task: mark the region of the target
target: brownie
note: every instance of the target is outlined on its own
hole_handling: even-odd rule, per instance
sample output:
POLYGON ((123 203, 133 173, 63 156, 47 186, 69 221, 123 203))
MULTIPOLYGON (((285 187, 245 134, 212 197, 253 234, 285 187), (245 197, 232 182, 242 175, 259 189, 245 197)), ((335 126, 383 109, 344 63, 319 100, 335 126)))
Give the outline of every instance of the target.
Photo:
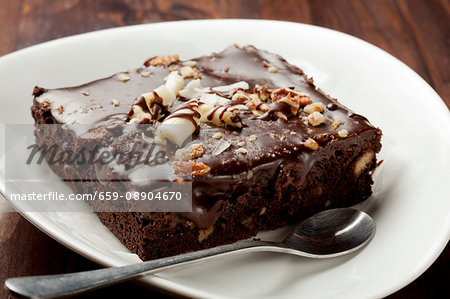
MULTIPOLYGON (((159 56, 149 59, 141 67, 76 87, 53 89, 35 88, 32 112, 36 124, 87 124, 91 128, 88 133, 58 126, 57 130, 65 130, 65 144, 73 148, 89 146, 93 140, 112 151, 125 152, 133 141, 145 139, 141 132, 124 129, 138 123, 149 128, 148 138, 169 152, 175 183, 188 176, 192 184, 192 212, 97 212, 99 219, 130 251, 136 253, 144 260, 153 259, 216 246, 251 237, 261 230, 272 230, 300 220, 324 209, 351 206, 371 196, 372 174, 377 165, 376 156, 380 149, 381 131, 370 124, 366 118, 353 112, 315 86, 313 79, 306 76, 303 71, 279 56, 253 47, 230 46, 221 52, 181 62, 177 55, 159 56), (188 131, 172 132, 167 124, 183 124, 188 131)), ((125 170, 116 164, 103 167, 53 164, 49 166, 70 185, 75 193, 110 191, 124 192, 133 187, 134 165, 125 170)), ((36 141, 39 146, 50 145, 58 142, 54 132, 50 132, 43 126, 36 126, 36 141)))

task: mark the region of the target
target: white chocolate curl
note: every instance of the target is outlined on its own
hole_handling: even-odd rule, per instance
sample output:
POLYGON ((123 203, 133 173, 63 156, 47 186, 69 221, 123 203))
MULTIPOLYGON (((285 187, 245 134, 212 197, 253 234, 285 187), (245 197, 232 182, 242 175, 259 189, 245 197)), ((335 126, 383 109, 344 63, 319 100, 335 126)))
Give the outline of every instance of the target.
POLYGON ((130 123, 137 123, 141 120, 146 119, 151 119, 151 115, 150 114, 143 111, 141 107, 137 105, 133 105, 132 110, 133 110, 133 114, 129 122, 130 123))
POLYGON ((243 126, 242 121, 239 115, 240 109, 247 109, 247 107, 243 105, 233 105, 235 106, 227 105, 217 107, 213 108, 207 115, 206 118, 202 117, 207 122, 213 124, 217 126, 223 126, 227 125, 241 128, 243 126))
POLYGON ((249 89, 249 85, 247 82, 243 81, 240 81, 229 85, 213 87, 213 91, 220 92, 230 92, 235 89, 241 89, 245 90, 249 89))
POLYGON ((202 87, 199 79, 196 79, 189 82, 184 89, 180 90, 179 95, 187 99, 190 99, 194 98, 199 97, 202 92, 203 92, 203 88, 202 87))
POLYGON ((167 139, 178 146, 182 146, 185 141, 197 128, 200 122, 200 112, 198 111, 199 105, 198 100, 194 99, 184 104, 180 105, 180 107, 172 112, 161 124, 158 129, 156 134, 163 137, 167 139))
MULTIPOLYGON (((173 71, 165 79, 165 84, 158 87, 151 92, 145 93, 139 96, 144 98, 147 107, 149 111, 152 111, 153 102, 155 101, 156 97, 155 92, 162 100, 162 104, 167 107, 170 107, 175 99, 178 93, 184 86, 184 82, 183 77, 180 76, 177 71, 173 71)), ((145 119, 153 119, 158 120, 163 116, 160 114, 156 115, 152 115, 143 111, 142 107, 136 104, 132 106, 133 113, 130 117, 130 122, 136 123, 145 119)))

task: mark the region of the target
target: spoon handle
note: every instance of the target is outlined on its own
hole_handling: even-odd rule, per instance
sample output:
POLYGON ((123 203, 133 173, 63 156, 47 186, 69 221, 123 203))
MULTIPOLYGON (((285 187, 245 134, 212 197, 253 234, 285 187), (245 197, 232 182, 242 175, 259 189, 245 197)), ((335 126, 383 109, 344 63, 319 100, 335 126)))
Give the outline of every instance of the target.
POLYGON ((152 260, 142 263, 119 267, 114 267, 96 270, 65 274, 22 277, 10 278, 5 281, 5 285, 11 292, 26 298, 53 298, 77 294, 125 281, 146 275, 150 271, 164 267, 173 266, 181 263, 192 262, 196 260, 247 248, 271 245, 266 242, 251 240, 245 240, 240 242, 188 253, 175 256, 152 260))

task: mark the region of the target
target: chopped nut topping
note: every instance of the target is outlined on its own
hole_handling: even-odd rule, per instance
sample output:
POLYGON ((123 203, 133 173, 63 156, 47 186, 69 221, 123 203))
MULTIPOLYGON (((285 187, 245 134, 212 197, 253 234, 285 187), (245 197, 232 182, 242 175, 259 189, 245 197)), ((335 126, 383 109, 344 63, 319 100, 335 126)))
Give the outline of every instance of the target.
POLYGON ((319 147, 318 143, 312 139, 310 138, 309 138, 301 144, 305 145, 304 146, 312 150, 317 150, 319 147))
POLYGON ((195 66, 197 62, 195 61, 189 60, 191 61, 186 61, 182 63, 184 66, 188 66, 193 67, 195 66))
POLYGON ((157 56, 152 58, 151 58, 144 63, 145 66, 167 66, 178 61, 179 60, 179 56, 176 54, 174 55, 157 56))
POLYGON ((316 111, 316 112, 311 113, 307 118, 310 125, 314 126, 318 126, 324 122, 325 121, 325 117, 319 112, 316 111))
POLYGON ((170 72, 175 71, 177 71, 179 69, 178 65, 172 65, 174 66, 170 66, 168 69, 170 72))
POLYGON ((267 61, 263 60, 262 63, 263 67, 268 68, 270 65, 267 61))
POLYGON ((176 159, 184 161, 194 159, 203 155, 205 151, 205 149, 202 144, 193 144, 188 148, 186 148, 178 149, 175 154, 176 159))
POLYGON ((278 68, 274 67, 275 66, 271 66, 268 68, 268 72, 270 73, 274 73, 278 72, 278 68))
POLYGON ((228 72, 230 68, 228 67, 230 66, 225 66, 224 68, 224 72, 228 72))
POLYGON ((204 154, 205 150, 204 146, 201 144, 193 144, 191 145, 192 153, 192 158, 195 158, 200 157, 204 154))
POLYGON ((261 101, 258 96, 253 96, 250 101, 247 102, 246 105, 255 115, 260 115, 266 112, 270 109, 270 106, 267 104, 261 101))
POLYGON ((127 75, 123 73, 122 73, 118 75, 117 74, 117 79, 122 82, 126 82, 130 80, 130 77, 127 75))
POLYGON ((246 149, 241 147, 242 148, 240 148, 236 150, 235 149, 235 153, 245 155, 247 154, 247 150, 246 149))
POLYGON ((314 112, 322 112, 324 109, 324 105, 320 102, 314 102, 310 104, 309 104, 304 107, 304 111, 308 114, 312 114, 314 112))
POLYGON ((219 132, 217 133, 215 133, 212 137, 212 138, 217 139, 221 139, 222 138, 222 134, 219 132))
POLYGON ((343 123, 344 125, 344 122, 340 120, 336 120, 331 124, 333 125, 331 125, 334 130, 336 130, 338 126, 342 125, 343 123))
POLYGON ((151 74, 151 72, 147 71, 140 73, 140 76, 145 77, 149 77, 151 74))
POLYGON ((183 75, 183 78, 191 78, 195 77, 195 73, 194 69, 190 66, 183 66, 182 68, 181 66, 180 73, 182 77, 183 75))
POLYGON ((246 145, 245 141, 241 141, 237 143, 237 146, 242 147, 246 145))
POLYGON ((119 106, 120 104, 120 102, 118 100, 114 99, 112 99, 112 104, 115 106, 119 106))
POLYGON ((280 141, 282 141, 286 140, 287 137, 284 135, 280 137, 280 141))
POLYGON ((218 59, 214 56, 212 57, 211 57, 210 61, 213 62, 217 60, 218 59))
POLYGON ((257 135, 251 135, 246 139, 251 142, 252 142, 256 140, 257 139, 257 135))
POLYGON ((174 168, 175 173, 181 176, 189 176, 191 175, 196 176, 200 176, 205 174, 209 172, 210 168, 205 164, 201 162, 196 162, 192 161, 190 162, 180 161, 176 161, 172 163, 174 168))
POLYGON ((214 226, 210 226, 209 228, 205 229, 199 229, 198 232, 199 232, 198 241, 200 243, 204 241, 206 239, 212 234, 214 230, 214 226))
POLYGON ((348 131, 345 129, 341 129, 343 130, 338 131, 338 135, 343 138, 349 137, 348 136, 348 131))
POLYGON ((265 208, 264 206, 261 210, 260 214, 259 215, 261 216, 265 214, 267 210, 266 206, 265 208))
POLYGON ((64 110, 62 105, 60 105, 58 109, 58 113, 61 114, 63 113, 63 109, 64 110))
POLYGON ((182 66, 179 71, 182 77, 185 78, 194 78, 199 79, 202 77, 200 73, 194 68, 196 67, 186 66, 182 66))
POLYGON ((258 97, 261 101, 266 101, 270 98, 270 94, 266 85, 256 85, 254 88, 254 92, 258 97))
POLYGON ((85 96, 89 96, 90 94, 90 92, 88 91, 83 91, 85 92, 80 92, 85 96))
POLYGON ((210 171, 210 167, 209 167, 205 164, 201 162, 200 163, 196 162, 191 162, 193 163, 192 168, 192 175, 195 176, 200 176, 205 174, 209 172, 210 171))
POLYGON ((271 94, 272 102, 283 102, 287 104, 291 107, 291 111, 292 115, 296 115, 298 111, 301 104, 302 98, 305 97, 304 95, 288 88, 283 88, 279 89, 275 89, 271 94))

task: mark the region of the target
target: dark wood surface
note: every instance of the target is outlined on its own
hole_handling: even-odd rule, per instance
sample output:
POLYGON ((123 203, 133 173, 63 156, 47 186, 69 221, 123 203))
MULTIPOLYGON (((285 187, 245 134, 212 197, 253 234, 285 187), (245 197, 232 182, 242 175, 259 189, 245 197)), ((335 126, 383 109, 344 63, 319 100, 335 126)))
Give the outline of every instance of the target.
MULTIPOLYGON (((450 107, 450 2, 446 0, 380 0, 355 1, 345 0, 277 1, 264 0, 258 1, 220 1, 170 1, 166 0, 140 1, 125 1, 53 0, 0 0, 0 56, 28 46, 65 36, 118 26, 174 20, 218 18, 251 18, 274 19, 314 24, 348 33, 374 44, 395 56, 408 65, 427 81, 450 107)), ((0 208, 0 284, 8 277, 29 275, 61 273, 94 269, 98 266, 54 241, 34 227, 16 213, 2 213, 0 208)), ((444 298, 450 294, 450 245, 444 251, 433 265, 418 279, 388 298, 444 298)), ((133 297, 155 297, 155 292, 130 282, 85 295, 79 298, 115 298, 123 294, 133 297)), ((11 298, 8 293, 0 287, 0 298, 11 298)))

